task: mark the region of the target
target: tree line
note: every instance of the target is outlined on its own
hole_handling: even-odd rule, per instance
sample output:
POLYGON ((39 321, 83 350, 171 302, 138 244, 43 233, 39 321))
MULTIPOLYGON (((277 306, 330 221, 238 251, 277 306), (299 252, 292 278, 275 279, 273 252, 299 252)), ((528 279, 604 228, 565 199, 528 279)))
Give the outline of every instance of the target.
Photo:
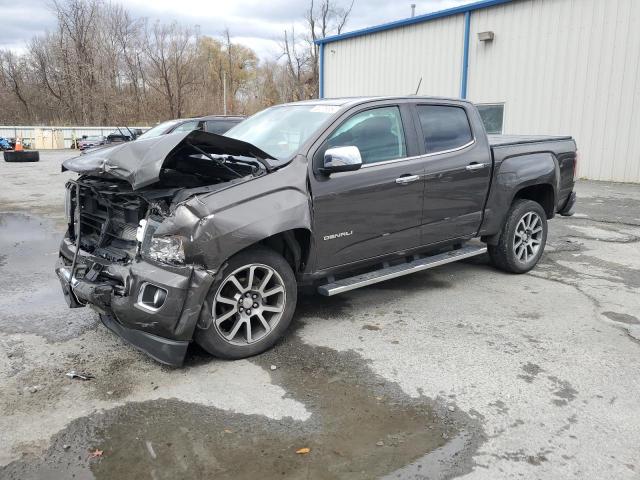
POLYGON ((51 9, 57 20, 55 29, 31 39, 23 53, 0 49, 0 124, 83 125, 150 125, 165 119, 211 114, 220 114, 225 110, 223 90, 226 83, 226 109, 229 114, 249 114, 274 104, 318 97, 318 48, 313 41, 328 35, 341 32, 348 20, 353 3, 344 8, 337 5, 334 0, 310 1, 304 15, 305 32, 296 32, 293 28, 284 32, 280 43, 281 55, 270 59, 259 59, 253 50, 233 41, 231 32, 226 30, 217 38, 200 34, 198 27, 177 23, 150 22, 148 18, 134 18, 121 4, 100 0, 52 0, 51 9))

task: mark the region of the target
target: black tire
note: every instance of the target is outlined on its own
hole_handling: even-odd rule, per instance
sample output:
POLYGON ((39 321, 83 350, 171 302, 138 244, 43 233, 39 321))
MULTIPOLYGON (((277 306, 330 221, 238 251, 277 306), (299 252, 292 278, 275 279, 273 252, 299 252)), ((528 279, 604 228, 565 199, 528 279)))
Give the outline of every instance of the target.
POLYGON ((283 257, 274 251, 263 247, 253 247, 235 255, 228 260, 221 270, 222 274, 212 285, 205 301, 205 310, 208 314, 199 321, 194 336, 196 342, 209 353, 222 359, 240 359, 259 354, 273 346, 285 333, 291 322, 297 302, 297 285, 294 273, 289 264, 283 257), (249 288, 249 269, 254 266, 253 281, 250 290, 242 293, 231 279, 233 275, 243 288, 249 288), (228 303, 216 301, 216 298, 233 299, 237 302, 235 307, 228 303), (277 309, 282 308, 280 316, 274 321, 278 314, 265 308, 277 309), (217 326, 216 318, 221 319, 229 314, 232 315, 217 326), (261 285, 271 269, 272 272, 265 286, 261 285), (281 283, 283 294, 270 292, 276 291, 281 283), (247 292, 254 299, 245 300, 247 292), (248 308, 244 303, 248 300, 252 305, 248 308), (262 319, 266 320, 269 327, 268 331, 262 319), (262 293, 269 293, 269 296, 262 297, 262 293), (251 337, 251 342, 247 341, 247 337, 251 337), (256 310, 261 311, 257 317, 256 310), (236 296, 231 295, 235 290, 236 296))
POLYGON ((540 204, 532 200, 519 199, 513 203, 508 213, 497 243, 496 245, 488 245, 488 253, 494 266, 504 271, 519 274, 528 272, 537 264, 543 253, 546 243, 548 229, 546 213, 540 204), (522 231, 516 234, 522 220, 526 226, 527 219, 535 219, 536 215, 539 220, 532 229, 524 229, 526 237, 522 237, 522 231), (531 233, 539 227, 542 229, 538 232, 531 233), (527 242, 518 243, 526 238, 527 242), (536 240, 540 243, 532 245, 536 240), (534 252, 534 246, 538 247, 534 252))
POLYGON ((3 151, 5 162, 39 162, 39 151, 3 151))

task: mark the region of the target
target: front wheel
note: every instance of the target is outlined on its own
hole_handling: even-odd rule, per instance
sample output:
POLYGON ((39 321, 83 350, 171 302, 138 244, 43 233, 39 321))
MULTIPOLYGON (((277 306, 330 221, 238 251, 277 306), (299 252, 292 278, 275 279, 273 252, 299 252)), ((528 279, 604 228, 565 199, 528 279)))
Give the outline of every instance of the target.
POLYGON ((546 243, 548 227, 546 213, 539 203, 529 200, 519 199, 514 202, 509 211, 499 238, 497 245, 488 245, 488 251, 493 264, 499 269, 513 273, 525 273, 532 269, 538 262, 542 255, 546 243))
POLYGON ((220 279, 214 282, 208 294, 206 307, 209 314, 204 321, 200 321, 195 333, 196 342, 214 356, 227 359, 239 359, 258 354, 269 348, 284 334, 292 319, 297 299, 297 287, 294 273, 285 259, 275 252, 267 248, 255 247, 233 256, 226 264, 220 279))

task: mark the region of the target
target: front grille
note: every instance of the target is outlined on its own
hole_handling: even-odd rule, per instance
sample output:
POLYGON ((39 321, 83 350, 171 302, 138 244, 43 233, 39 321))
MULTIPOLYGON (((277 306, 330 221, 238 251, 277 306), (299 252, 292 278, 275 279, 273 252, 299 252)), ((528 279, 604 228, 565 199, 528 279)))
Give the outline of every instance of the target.
MULTIPOLYGON (((81 228, 80 243, 80 248, 97 256, 116 262, 125 262, 134 258, 137 245, 136 233, 139 222, 145 216, 147 206, 145 201, 131 192, 130 187, 117 182, 94 179, 84 179, 80 184, 80 207, 79 212, 81 228)), ((75 233, 72 228, 72 237, 75 241, 75 233)), ((77 218, 73 225, 77 229, 77 218)))

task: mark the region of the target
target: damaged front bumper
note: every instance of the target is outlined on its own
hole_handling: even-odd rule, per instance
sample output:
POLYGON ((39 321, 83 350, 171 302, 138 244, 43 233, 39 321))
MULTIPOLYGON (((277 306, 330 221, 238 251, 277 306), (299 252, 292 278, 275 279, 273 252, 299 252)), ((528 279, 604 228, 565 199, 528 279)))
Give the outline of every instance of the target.
POLYGON ((200 315, 208 291, 213 279, 212 274, 203 268, 192 266, 175 266, 161 265, 143 260, 137 260, 127 265, 118 264, 79 250, 74 276, 70 275, 76 247, 68 237, 62 241, 56 272, 60 280, 65 298, 71 308, 89 305, 99 312, 105 325, 134 346, 158 361, 173 366, 181 366, 200 315))

